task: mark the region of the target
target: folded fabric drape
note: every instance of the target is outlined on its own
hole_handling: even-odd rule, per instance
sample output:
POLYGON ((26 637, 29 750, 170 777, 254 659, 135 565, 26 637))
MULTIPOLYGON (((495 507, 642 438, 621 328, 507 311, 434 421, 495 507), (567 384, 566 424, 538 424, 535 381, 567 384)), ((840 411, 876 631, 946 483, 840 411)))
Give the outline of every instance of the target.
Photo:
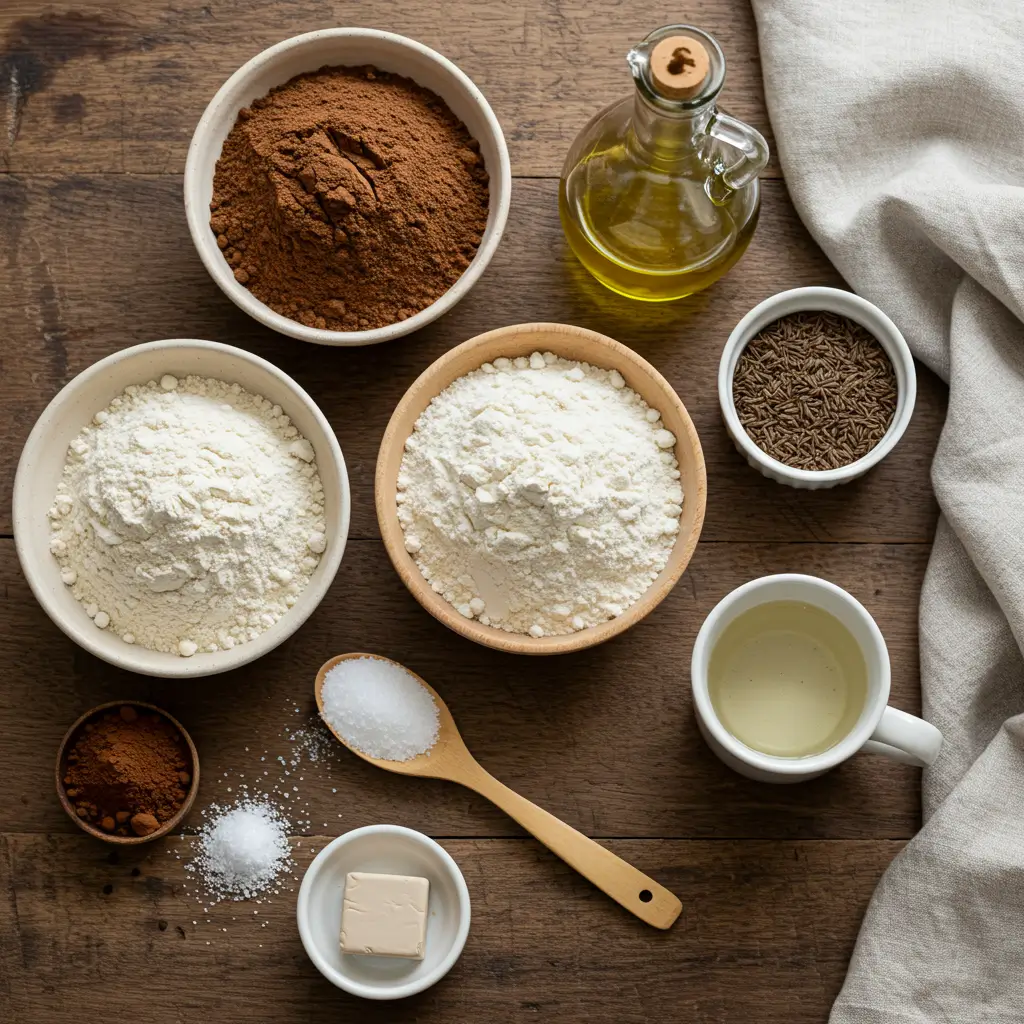
POLYGON ((884 309, 902 330, 916 357, 949 382, 949 409, 931 471, 941 515, 920 601, 921 663, 924 713, 946 736, 945 750, 924 779, 924 827, 890 866, 870 903, 846 981, 832 1012, 833 1024, 1024 1021, 1024 571, 1024 2, 1010 0, 754 0, 770 118, 789 191, 806 226, 852 288, 884 309))

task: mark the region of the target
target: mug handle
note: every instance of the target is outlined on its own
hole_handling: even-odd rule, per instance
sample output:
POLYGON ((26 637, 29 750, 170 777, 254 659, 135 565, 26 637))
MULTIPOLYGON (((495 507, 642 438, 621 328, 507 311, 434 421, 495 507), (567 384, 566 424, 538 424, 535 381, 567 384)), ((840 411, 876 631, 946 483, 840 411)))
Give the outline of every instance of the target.
POLYGON ((929 767, 938 756, 943 740, 941 732, 932 724, 893 707, 887 705, 874 732, 862 749, 868 752, 883 754, 897 761, 919 767, 929 767))

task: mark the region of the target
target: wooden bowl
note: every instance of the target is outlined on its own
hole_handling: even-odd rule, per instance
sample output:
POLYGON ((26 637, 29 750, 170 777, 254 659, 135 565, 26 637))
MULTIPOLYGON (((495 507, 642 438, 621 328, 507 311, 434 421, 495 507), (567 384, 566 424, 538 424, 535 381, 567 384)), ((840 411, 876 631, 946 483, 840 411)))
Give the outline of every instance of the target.
POLYGON ((706 504, 706 475, 702 449, 694 426, 680 398, 653 366, 629 348, 605 336, 573 325, 534 323, 502 328, 474 337, 448 352, 425 370, 407 391, 393 414, 383 437, 376 467, 375 497, 378 520, 387 553, 405 585, 428 612, 454 631, 478 643, 512 653, 543 655, 571 652, 597 645, 630 628, 653 610, 671 590, 687 566, 700 536, 706 504), (618 370, 628 385, 661 414, 666 428, 674 433, 684 501, 679 534, 664 569, 642 597, 617 618, 570 634, 536 638, 485 625, 463 616, 427 583, 411 555, 404 548, 404 533, 397 517, 397 479, 406 441, 417 419, 433 398, 456 379, 496 358, 528 355, 536 351, 550 351, 566 359, 584 361, 598 367, 618 370))
POLYGON ((68 730, 60 743, 57 754, 55 778, 58 797, 64 809, 77 826, 90 835, 109 843, 120 845, 135 845, 153 841, 166 835, 175 829, 189 813, 198 793, 200 770, 198 753, 192 739, 180 723, 167 712, 151 704, 137 701, 112 701, 100 705, 83 714, 68 730), (106 712, 124 706, 128 706, 161 716, 177 730, 185 742, 191 758, 191 782, 186 798, 178 812, 153 832, 144 836, 118 836, 98 828, 78 816, 73 803, 66 793, 63 780, 67 770, 67 756, 74 744, 80 730, 87 724, 99 718, 106 712))

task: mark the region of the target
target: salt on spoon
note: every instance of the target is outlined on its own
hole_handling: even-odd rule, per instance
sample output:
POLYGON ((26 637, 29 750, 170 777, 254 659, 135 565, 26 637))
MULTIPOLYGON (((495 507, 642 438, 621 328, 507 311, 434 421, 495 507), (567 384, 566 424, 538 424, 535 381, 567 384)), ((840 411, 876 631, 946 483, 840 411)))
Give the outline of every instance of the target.
POLYGON ((484 770, 470 754, 445 703, 424 680, 391 660, 363 653, 351 653, 332 658, 321 667, 315 681, 315 697, 323 721, 340 742, 369 763, 400 774, 443 779, 465 785, 494 803, 567 863, 637 917, 656 928, 667 929, 677 920, 683 906, 674 894, 601 845, 509 789, 484 770), (433 704, 434 717, 413 686, 420 687, 433 704), (374 679, 387 681, 374 693, 374 679), (371 750, 380 750, 393 757, 375 755, 371 750), (336 672, 345 662, 352 663, 342 672, 336 672))
POLYGON ((324 721, 347 745, 375 758, 397 761, 406 761, 429 750, 437 740, 439 716, 436 703, 414 676, 395 663, 378 658, 366 656, 343 660, 325 673, 319 703, 324 721))

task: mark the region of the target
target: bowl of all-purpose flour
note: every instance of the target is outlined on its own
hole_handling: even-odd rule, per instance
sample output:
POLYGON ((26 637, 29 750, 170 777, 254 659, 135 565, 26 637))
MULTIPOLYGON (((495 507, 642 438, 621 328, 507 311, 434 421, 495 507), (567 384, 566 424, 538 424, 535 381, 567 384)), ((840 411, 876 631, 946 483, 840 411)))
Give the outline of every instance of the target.
POLYGON ((386 549, 401 578, 419 602, 445 625, 479 643, 516 653, 551 654, 591 647, 627 629, 649 613, 669 592, 689 563, 703 523, 707 483, 701 445, 686 409, 667 381, 637 353, 608 337, 567 324, 527 324, 495 330, 463 343, 430 366, 406 393, 389 423, 378 457, 375 487, 377 513, 386 549))
POLYGON ((294 381, 271 364, 243 350, 197 339, 146 343, 112 355, 79 374, 50 402, 26 442, 15 481, 13 507, 16 544, 22 569, 35 595, 55 623, 84 648, 115 665, 149 675, 177 677, 215 674, 249 663, 289 637, 315 609, 336 574, 346 543, 349 520, 349 488, 344 460, 332 429, 313 401, 294 381))

